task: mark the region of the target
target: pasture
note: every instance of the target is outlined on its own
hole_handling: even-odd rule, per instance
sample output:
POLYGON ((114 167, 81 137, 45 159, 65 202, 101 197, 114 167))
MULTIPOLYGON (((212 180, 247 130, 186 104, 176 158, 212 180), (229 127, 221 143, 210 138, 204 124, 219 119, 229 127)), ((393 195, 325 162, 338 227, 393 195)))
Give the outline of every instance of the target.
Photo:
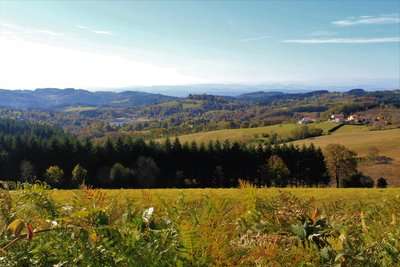
MULTIPOLYGON (((333 143, 339 143, 357 152, 359 157, 366 157, 373 151, 378 151, 378 156, 384 157, 389 161, 385 162, 374 162, 368 161, 359 163, 359 169, 376 180, 382 177, 387 178, 390 187, 400 187, 400 129, 370 130, 367 126, 353 125, 346 125, 329 135, 326 132, 338 124, 326 122, 321 122, 309 125, 324 130, 324 135, 322 136, 295 141, 291 143, 301 146, 302 144, 308 145, 312 143, 316 146, 323 148, 327 145, 333 143)), ((263 134, 271 134, 275 133, 283 137, 288 136, 295 128, 301 126, 294 124, 282 124, 263 127, 239 129, 233 129, 213 131, 179 136, 180 142, 188 142, 195 141, 199 143, 213 141, 217 140, 222 141, 228 139, 232 141, 238 141, 246 143, 255 143, 261 138, 256 138, 256 136, 262 137, 263 134)))
POLYGON ((316 146, 323 148, 327 145, 333 143, 339 143, 357 152, 359 157, 367 157, 372 152, 378 150, 378 155, 386 157, 390 160, 386 163, 378 162, 361 162, 359 165, 359 169, 376 180, 382 176, 388 179, 389 186, 394 187, 400 187, 400 129, 393 129, 373 131, 364 126, 358 126, 346 125, 341 128, 332 134, 308 139, 300 140, 293 142, 296 145, 300 145, 304 144, 308 145, 312 143, 316 146))
MULTIPOLYGON (((247 143, 256 141, 256 136, 262 137, 262 135, 266 134, 271 135, 275 133, 279 135, 284 137, 289 135, 295 128, 300 127, 300 125, 294 124, 281 124, 277 125, 274 125, 262 127, 250 128, 230 129, 213 131, 184 135, 178 137, 182 143, 195 141, 198 143, 207 143, 210 141, 224 141, 228 139, 232 141, 238 141, 247 143)), ((326 122, 321 122, 310 125, 310 127, 320 128, 326 133, 330 129, 337 125, 326 122)))
POLYGON ((77 112, 88 111, 95 110, 98 108, 89 106, 84 106, 82 107, 72 107, 66 108, 65 107, 64 112, 77 112))

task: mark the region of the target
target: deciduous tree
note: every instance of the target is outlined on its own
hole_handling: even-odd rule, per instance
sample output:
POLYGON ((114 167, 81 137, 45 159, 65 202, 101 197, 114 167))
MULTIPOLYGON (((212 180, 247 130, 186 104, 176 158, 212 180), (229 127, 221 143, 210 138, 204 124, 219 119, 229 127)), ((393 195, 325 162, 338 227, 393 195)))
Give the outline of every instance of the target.
POLYGON ((341 180, 349 177, 352 175, 357 173, 357 167, 356 152, 353 151, 340 144, 329 144, 325 149, 324 154, 327 167, 328 171, 332 178, 334 178, 336 182, 336 187, 339 188, 341 180))

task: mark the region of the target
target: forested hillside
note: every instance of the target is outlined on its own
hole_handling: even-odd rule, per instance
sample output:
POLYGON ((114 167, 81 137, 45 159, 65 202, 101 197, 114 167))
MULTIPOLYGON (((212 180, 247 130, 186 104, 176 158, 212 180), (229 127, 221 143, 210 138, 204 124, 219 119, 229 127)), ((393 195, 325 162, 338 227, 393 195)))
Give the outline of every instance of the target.
MULTIPOLYGON (((0 118, 18 119, 50 124, 67 130, 78 136, 94 138, 104 138, 125 135, 133 138, 140 137, 147 139, 161 138, 207 131, 243 128, 251 128, 286 123, 295 123, 304 118, 308 118, 318 121, 326 121, 333 114, 341 114, 345 117, 356 114, 368 118, 368 124, 380 128, 381 124, 375 122, 375 118, 394 126, 400 125, 399 109, 400 105, 400 91, 387 91, 367 92, 361 89, 355 89, 345 93, 322 91, 316 91, 307 93, 289 94, 278 92, 260 92, 231 97, 207 95, 190 95, 184 98, 174 98, 165 96, 135 92, 112 93, 108 92, 92 92, 70 89, 66 90, 44 89, 31 92, 21 91, 16 91, 15 96, 22 94, 42 95, 43 99, 37 102, 34 96, 25 99, 37 106, 27 109, 23 109, 4 98, 0 98, 0 118)), ((8 95, 15 91, 7 91, 8 95)))

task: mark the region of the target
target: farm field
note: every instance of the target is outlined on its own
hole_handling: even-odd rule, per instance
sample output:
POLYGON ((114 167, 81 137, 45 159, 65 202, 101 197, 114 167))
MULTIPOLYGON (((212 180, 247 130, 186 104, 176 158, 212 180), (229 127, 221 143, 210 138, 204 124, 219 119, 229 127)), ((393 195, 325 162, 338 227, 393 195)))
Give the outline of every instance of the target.
MULTIPOLYGON (((345 125, 330 135, 326 135, 302 140, 294 141, 293 144, 300 145, 313 143, 315 146, 323 148, 327 145, 333 143, 339 143, 357 152, 358 156, 365 157, 372 151, 377 149, 379 151, 378 155, 388 157, 389 161, 387 164, 366 162, 359 163, 359 169, 376 180, 382 176, 388 179, 389 187, 400 187, 400 129, 392 129, 371 131, 368 127, 364 126, 345 125)), ((283 124, 270 126, 254 128, 222 130, 179 136, 180 142, 189 142, 193 141, 206 143, 212 140, 218 140, 222 141, 227 139, 235 141, 250 143, 256 140, 255 135, 269 134, 276 133, 283 136, 287 135, 294 129, 300 126, 293 124, 283 124)), ((311 125, 315 127, 323 129, 325 134, 330 129, 336 126, 337 124, 326 122, 322 122, 311 125)))
POLYGON ((333 143, 339 143, 357 152, 359 156, 365 157, 375 148, 379 151, 379 155, 391 158, 388 164, 374 163, 367 162, 359 164, 359 169, 376 180, 377 179, 383 176, 389 180, 389 186, 396 187, 400 187, 400 129, 391 129, 387 130, 371 131, 365 126, 356 126, 346 125, 341 128, 330 135, 327 135, 293 142, 294 144, 299 145, 312 143, 323 148, 327 145, 333 143))
POLYGON ((67 112, 77 112, 88 111, 95 110, 98 108, 94 107, 86 106, 88 107, 73 107, 65 108, 64 111, 67 112))
POLYGON ((0 223, 2 227, 0 234, 0 266, 346 266, 399 266, 400 222, 400 197, 398 189, 257 189, 246 186, 240 189, 162 189, 128 190, 100 190, 83 187, 78 190, 50 190, 44 185, 24 185, 14 191, 0 190, 0 223))
MULTIPOLYGON (((195 141, 199 143, 207 143, 210 141, 217 141, 215 140, 223 141, 227 139, 232 141, 249 142, 253 142, 255 139, 255 135, 262 136, 262 134, 268 134, 270 135, 275 133, 279 135, 284 136, 289 135, 292 130, 300 126, 296 124, 281 124, 277 125, 253 128, 233 129, 221 130, 199 133, 194 134, 184 135, 178 137, 182 143, 195 141)), ((330 129, 337 125, 335 124, 324 122, 316 123, 311 125, 314 127, 321 128, 325 133, 330 129)))

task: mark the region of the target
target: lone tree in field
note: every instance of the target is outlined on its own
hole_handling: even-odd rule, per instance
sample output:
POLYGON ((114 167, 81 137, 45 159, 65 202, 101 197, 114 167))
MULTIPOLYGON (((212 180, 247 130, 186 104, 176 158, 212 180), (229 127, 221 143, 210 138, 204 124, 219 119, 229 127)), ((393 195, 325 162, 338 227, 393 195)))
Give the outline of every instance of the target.
POLYGON ((340 144, 329 144, 325 149, 324 154, 327 167, 329 173, 332 178, 335 178, 336 183, 336 187, 339 188, 340 182, 342 179, 346 179, 352 175, 357 173, 357 169, 356 152, 353 151, 340 144))

